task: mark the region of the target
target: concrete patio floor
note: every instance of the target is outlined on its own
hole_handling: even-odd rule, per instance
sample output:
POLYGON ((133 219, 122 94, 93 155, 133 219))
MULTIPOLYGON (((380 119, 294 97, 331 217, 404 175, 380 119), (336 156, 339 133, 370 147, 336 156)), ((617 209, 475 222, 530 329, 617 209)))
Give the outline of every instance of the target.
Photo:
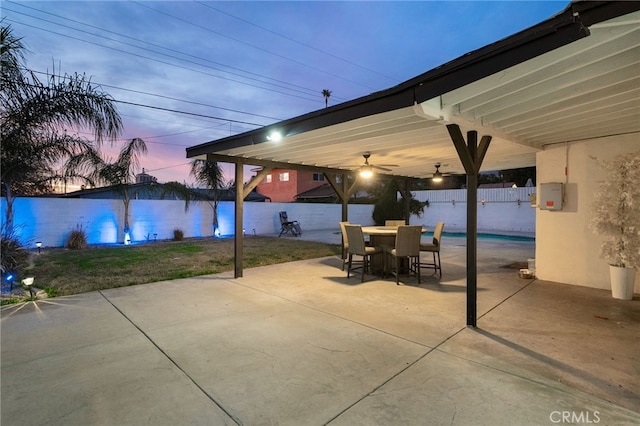
POLYGON ((347 279, 336 256, 244 270, 244 278, 234 279, 230 273, 128 287, 3 307, 1 319, 1 425, 10 425, 430 425, 537 425, 570 424, 640 425, 640 301, 614 301, 608 291, 517 278, 517 269, 505 267, 533 256, 533 243, 479 241, 478 328, 465 327, 465 241, 453 238, 442 242, 443 279, 427 275, 420 286, 413 276, 400 285, 368 275, 364 284, 356 277, 347 279))

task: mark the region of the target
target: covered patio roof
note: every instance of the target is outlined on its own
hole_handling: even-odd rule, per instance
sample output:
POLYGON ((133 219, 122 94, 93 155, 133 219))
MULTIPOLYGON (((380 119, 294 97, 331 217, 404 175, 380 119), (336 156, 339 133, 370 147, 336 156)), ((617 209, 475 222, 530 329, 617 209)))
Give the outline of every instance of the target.
POLYGON ((339 173, 349 172, 363 162, 362 153, 371 152, 370 164, 396 164, 387 175, 427 178, 433 174, 435 163, 441 163, 443 172, 464 174, 465 170, 445 125, 457 124, 463 132, 473 130, 492 137, 491 145, 482 164, 481 171, 535 166, 535 153, 548 145, 640 131, 640 2, 573 2, 559 14, 533 27, 459 58, 394 87, 351 101, 280 122, 252 131, 187 148, 187 158, 208 158, 218 161, 275 167, 310 168, 339 173), (268 139, 273 130, 280 132, 283 138, 278 142, 268 139))
POLYGON ((341 189, 332 174, 353 173, 366 151, 371 153, 370 164, 396 164, 387 174, 404 179, 403 197, 408 204, 410 187, 408 178, 431 178, 436 163, 442 164, 441 173, 467 173, 467 325, 477 326, 477 188, 478 172, 536 165, 536 152, 554 144, 640 132, 640 2, 579 2, 571 2, 564 11, 533 27, 468 54, 387 90, 248 132, 188 148, 186 157, 236 163, 236 182, 243 182, 242 165, 259 165, 264 167, 245 188, 237 186, 235 217, 235 277, 242 277, 242 191, 249 191, 274 167, 323 171, 343 202, 343 220, 347 220, 349 187, 343 178, 341 189), (283 136, 279 141, 269 137, 275 130, 283 136))

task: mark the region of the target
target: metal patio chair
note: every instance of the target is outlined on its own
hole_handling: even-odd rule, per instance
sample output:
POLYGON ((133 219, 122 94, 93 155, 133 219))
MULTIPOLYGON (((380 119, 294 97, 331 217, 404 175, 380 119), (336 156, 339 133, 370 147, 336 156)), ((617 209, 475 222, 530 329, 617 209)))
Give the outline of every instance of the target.
POLYGON ((290 233, 294 236, 299 236, 303 233, 299 222, 295 220, 291 221, 289 219, 286 211, 279 212, 279 216, 281 224, 281 228, 279 236, 280 238, 283 234, 290 233))

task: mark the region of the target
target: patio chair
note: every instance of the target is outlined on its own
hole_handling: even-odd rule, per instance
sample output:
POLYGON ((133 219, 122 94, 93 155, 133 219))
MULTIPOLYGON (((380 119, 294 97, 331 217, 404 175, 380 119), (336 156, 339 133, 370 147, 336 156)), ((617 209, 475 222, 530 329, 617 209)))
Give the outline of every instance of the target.
POLYGON ((286 233, 290 233, 294 236, 300 236, 302 233, 301 227, 298 221, 295 220, 291 221, 288 218, 287 211, 281 211, 279 214, 281 225, 281 229, 279 237, 286 233))
POLYGON ((348 238, 345 227, 346 224, 350 224, 346 221, 339 222, 342 238, 342 249, 341 253, 342 263, 342 269, 344 272, 345 264, 347 263, 348 259, 348 249, 349 245, 348 238))
POLYGON ((361 225, 344 224, 348 243, 348 257, 347 278, 349 278, 350 274, 353 269, 362 268, 361 282, 364 282, 364 277, 369 268, 371 255, 382 253, 382 249, 379 247, 366 246, 361 225), (355 261, 356 263, 362 265, 354 267, 354 255, 362 257, 362 261, 355 261))
MULTIPOLYGON (((343 270, 348 261, 348 249, 349 245, 347 233, 344 225, 349 224, 348 220, 347 221, 339 222, 342 238, 342 270, 343 270)), ((371 245, 370 241, 365 239, 365 244, 367 247, 371 245)))
POLYGON ((442 276, 442 271, 440 257, 440 251, 442 234, 444 227, 444 222, 438 222, 435 228, 432 243, 426 243, 420 244, 420 250, 426 252, 431 252, 433 255, 433 262, 421 262, 420 265, 421 268, 425 268, 434 269, 434 275, 438 272, 440 279, 442 276))
POLYGON ((412 272, 417 274, 419 284, 421 283, 420 268, 420 241, 422 230, 422 225, 400 225, 396 237, 395 248, 385 247, 386 254, 394 261, 390 271, 395 272, 396 278, 396 284, 399 285, 400 266, 400 259, 407 259, 406 267, 408 275, 412 272))
POLYGON ((387 227, 394 226, 399 226, 406 225, 405 220, 385 220, 385 226, 389 226, 387 227))

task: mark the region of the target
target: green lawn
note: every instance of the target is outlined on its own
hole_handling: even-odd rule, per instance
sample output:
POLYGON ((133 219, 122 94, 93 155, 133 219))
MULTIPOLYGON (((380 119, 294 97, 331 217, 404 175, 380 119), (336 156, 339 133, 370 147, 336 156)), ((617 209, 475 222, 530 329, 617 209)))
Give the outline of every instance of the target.
MULTIPOLYGON (((106 246, 94 247, 84 250, 56 250, 44 251, 39 255, 34 255, 34 266, 27 271, 26 275, 35 277, 35 286, 56 295, 68 295, 91 291, 223 272, 233 270, 234 266, 234 239, 210 239, 159 242, 128 246, 106 246)), ((246 237, 244 241, 244 268, 336 255, 340 253, 340 247, 336 245, 283 238, 263 237, 246 237)))

